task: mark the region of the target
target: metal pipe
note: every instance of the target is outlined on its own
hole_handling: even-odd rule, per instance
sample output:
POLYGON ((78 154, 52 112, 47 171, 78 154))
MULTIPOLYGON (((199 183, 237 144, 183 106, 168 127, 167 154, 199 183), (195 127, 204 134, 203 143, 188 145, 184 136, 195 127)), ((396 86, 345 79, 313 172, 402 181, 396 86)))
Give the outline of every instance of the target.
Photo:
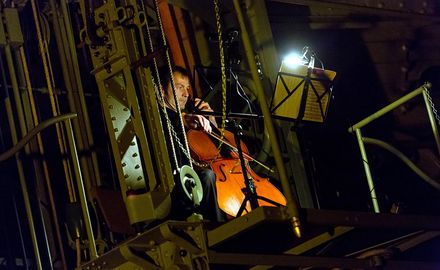
MULTIPOLYGON (((27 133, 26 123, 23 111, 23 109, 21 101, 20 92, 17 81, 17 76, 16 76, 14 63, 10 46, 9 44, 5 46, 5 53, 11 84, 15 103, 15 107, 18 119, 21 134, 23 134, 23 135, 27 133)), ((25 148, 26 152, 29 153, 29 147, 25 148)))
POLYGON ((271 144, 273 152, 284 194, 287 199, 287 210, 292 219, 291 221, 294 228, 295 233, 299 238, 301 234, 300 227, 299 213, 297 204, 293 197, 282 158, 281 152, 276 133, 274 127, 269 109, 264 92, 262 84, 260 80, 254 55, 253 50, 247 29, 245 23, 239 0, 234 0, 233 2, 239 24, 240 25, 242 41, 248 62, 255 85, 256 94, 261 108, 264 119, 264 124, 271 139, 271 144))
POLYGON ((25 267, 25 269, 30 269, 28 260, 28 256, 26 250, 26 246, 25 241, 23 235, 23 229, 21 225, 20 219, 15 198, 12 198, 14 206, 14 216, 16 220, 19 233, 20 243, 21 248, 23 252, 23 263, 25 267))
MULTIPOLYGON (((14 63, 16 70, 17 74, 18 86, 20 94, 25 121, 26 127, 27 130, 32 129, 34 125, 34 122, 32 117, 30 100, 29 99, 26 90, 26 81, 24 77, 24 68, 22 63, 22 59, 20 56, 20 51, 23 50, 23 46, 21 46, 16 50, 12 50, 14 57, 14 63)), ((34 151, 35 144, 31 144, 30 147, 31 151, 34 151)))
POLYGON ((67 137, 69 145, 75 176, 76 178, 80 201, 87 234, 88 238, 91 259, 96 259, 98 256, 94 236, 88 208, 86 195, 83 182, 78 155, 75 144, 74 136, 72 128, 71 121, 67 120, 65 124, 67 132, 67 137))
MULTIPOLYGON (((86 104, 84 92, 81 79, 80 70, 76 48, 76 45, 73 32, 70 18, 70 14, 67 7, 67 1, 60 1, 64 24, 67 36, 67 40, 69 45, 68 47, 70 51, 72 61, 71 63, 73 67, 73 72, 77 82, 77 92, 80 102, 81 112, 82 112, 78 120, 83 119, 87 140, 90 147, 95 145, 87 107, 86 104)), ((98 161, 96 151, 88 149, 91 151, 91 156, 94 176, 96 183, 94 184, 98 185, 102 184, 101 179, 98 161)))
MULTIPOLYGON (((22 85, 26 87, 28 91, 23 91, 22 96, 23 103, 26 99, 28 103, 27 113, 28 117, 28 129, 32 128, 39 124, 38 117, 36 111, 36 107, 32 91, 32 89, 27 62, 23 47, 21 46, 19 49, 19 54, 16 58, 20 68, 17 68, 18 74, 22 85)), ((58 214, 56 209, 54 195, 53 195, 51 179, 49 172, 48 165, 44 157, 41 161, 41 164, 43 171, 43 178, 45 179, 47 191, 49 198, 50 207, 52 214, 53 224, 55 228, 56 238, 60 251, 61 259, 64 269, 67 269, 67 264, 64 250, 62 240, 61 232, 58 220, 58 214)), ((41 135, 39 132, 36 136, 36 151, 38 151, 43 158, 45 153, 41 135)), ((34 161, 34 166, 41 165, 35 161, 34 161)))
POLYGON ((377 197, 376 195, 374 183, 372 178, 368 160, 361 132, 360 128, 355 130, 361 154, 365 172, 366 175, 369 188, 374 211, 376 213, 380 213, 380 209, 378 203, 377 197))
MULTIPOLYGON (((66 41, 66 38, 62 31, 63 28, 60 21, 58 17, 58 11, 54 0, 49 0, 49 4, 52 11, 53 17, 53 24, 54 34, 58 51, 61 67, 62 75, 64 79, 64 85, 66 88, 68 106, 70 111, 78 112, 79 110, 76 104, 73 89, 77 89, 77 83, 72 76, 74 72, 73 68, 68 65, 72 62, 66 41)), ((85 150, 85 149, 81 134, 81 130, 84 129, 80 127, 78 118, 73 120, 76 142, 81 152, 85 150)), ((84 171, 84 177, 88 183, 90 178, 86 159, 85 158, 81 158, 83 168, 87 168, 84 171)), ((75 196, 71 196, 70 202, 76 201, 75 196)), ((74 186, 70 183, 66 183, 67 187, 74 186)))
MULTIPOLYGON (((27 188, 25 176, 23 170, 23 166, 18 154, 19 153, 15 154, 18 172, 19 180, 22 192, 25 208, 25 210, 28 221, 29 228, 31 236, 32 244, 34 249, 34 253, 37 269, 43 269, 38 245, 38 241, 35 229, 35 224, 34 220, 32 216, 32 210, 30 201, 29 197, 29 193, 27 188)), ((10 107, 10 102, 8 105, 4 105, 10 107)), ((16 133, 15 135, 15 141, 16 139, 16 133)), ((47 241, 45 241, 45 242, 47 246, 47 241)), ((47 255, 50 257, 50 254, 47 255)), ((10 118, 9 121, 10 123, 10 118)))
MULTIPOLYGON (((32 210, 29 198, 26 182, 25 176, 23 170, 23 165, 20 159, 18 154, 16 152, 15 157, 17 166, 18 176, 23 197, 25 210, 27 216, 30 234, 33 247, 34 251, 35 261, 37 269, 43 269, 38 245, 38 241, 35 229, 35 225, 32 213, 32 210)), ((11 138, 14 145, 17 145, 18 138, 14 120, 13 116, 13 112, 6 84, 5 85, 5 97, 4 104, 7 115, 8 121, 10 128, 11 138)), ((0 67, 3 73, 4 68, 0 57, 0 67)), ((6 45, 7 48, 10 45, 6 45)))
MULTIPOLYGON (((32 9, 35 25, 38 43, 42 61, 43 65, 44 73, 48 91, 53 116, 57 116, 59 114, 57 101, 54 92, 53 78, 50 64, 47 53, 47 47, 42 35, 39 22, 38 10, 36 0, 31 0, 32 9)), ((64 137, 63 131, 57 123, 55 126, 57 135, 57 139, 61 154, 64 155, 66 152, 65 138, 64 137)), ((71 185, 72 179, 71 171, 69 163, 63 158, 62 162, 67 184, 68 186, 71 185)), ((75 196, 74 191, 68 195, 72 198, 75 196)))
MULTIPOLYGON (((10 45, 9 44, 5 46, 5 54, 9 72, 12 89, 13 94, 15 103, 15 107, 16 115, 18 118, 18 122, 20 130, 22 136, 27 133, 27 129, 26 120, 19 88, 18 83, 16 71, 10 45)), ((41 213, 42 210, 39 203, 37 209, 39 210, 41 219, 41 225, 44 232, 43 237, 45 246, 47 250, 47 255, 52 269, 52 257, 51 255, 49 241, 46 229, 46 226, 43 213, 41 213)), ((28 145, 25 149, 25 153, 30 154, 30 149, 28 145)), ((37 193, 38 202, 42 201, 42 197, 37 193)), ((37 179, 37 186, 39 183, 38 179, 39 173, 35 172, 37 179)), ((34 161, 34 168, 36 171, 37 165, 34 161)), ((24 172, 21 173, 24 175, 24 172)))
POLYGON ((398 158, 406 165, 415 173, 426 182, 433 187, 440 191, 440 182, 439 182, 432 178, 424 172, 406 156, 401 152, 389 144, 383 141, 376 139, 365 137, 362 138, 362 139, 364 143, 369 144, 373 144, 378 146, 388 151, 393 154, 398 158))
POLYGON ((423 96, 425 103, 429 119, 432 129, 437 148, 438 153, 440 156, 440 145, 438 129, 435 116, 433 111, 433 107, 431 107, 432 103, 429 101, 428 90, 426 89, 425 88, 423 92, 423 96))
POLYGON ((61 121, 78 116, 74 113, 67 113, 69 114, 60 115, 49 119, 42 122, 27 133, 24 137, 19 140, 21 141, 16 141, 14 142, 14 146, 6 151, 4 153, 0 154, 0 162, 1 162, 11 157, 18 151, 22 148, 37 134, 46 128, 61 121))
MULTIPOLYGON (((49 0, 49 4, 53 15, 53 25, 58 52, 61 65, 61 69, 63 76, 67 94, 67 101, 71 112, 78 112, 82 111, 78 107, 78 103, 74 93, 75 93, 74 89, 78 89, 78 84, 82 84, 73 78, 75 70, 71 64, 73 60, 70 54, 69 44, 67 43, 66 30, 63 23, 58 16, 58 10, 54 0, 49 0)), ((87 149, 84 142, 85 137, 82 133, 83 129, 79 118, 75 118, 73 123, 76 141, 78 147, 81 152, 87 149)), ((90 183, 91 178, 87 158, 84 156, 80 158, 86 183, 90 183)))
POLYGON ((431 87, 431 83, 426 83, 404 96, 393 102, 360 121, 348 129, 349 132, 356 132, 356 135, 361 153, 362 159, 367 180, 370 191, 371 197, 373 204, 374 211, 379 214, 380 210, 377 199, 375 189, 370 170, 363 140, 360 129, 376 119, 382 116, 392 110, 412 99, 418 95, 423 93, 425 104, 427 108, 429 119, 430 120, 439 154, 440 154, 440 146, 437 127, 435 122, 435 118, 431 107, 428 98, 426 91, 431 87))
MULTIPOLYGON (((29 270, 28 261, 28 257, 23 237, 23 231, 18 213, 16 201, 14 197, 12 195, 12 199, 14 207, 14 211, 17 224, 19 233, 20 242, 23 254, 24 264, 27 270, 28 268, 29 270)), ((7 113, 10 113, 11 107, 9 102, 9 96, 7 82, 6 73, 3 64, 1 54, 0 52, 0 62, 1 78, 3 82, 3 86, 5 94, 5 97, 8 101, 4 103, 9 103, 9 105, 5 105, 7 113)), ((2 141, 2 146, 4 146, 3 142, 3 138, 2 141)), ((1 24, 0 27, 2 27, 1 24)))
POLYGON ((427 83, 424 84, 424 85, 416 89, 388 105, 360 121, 348 129, 349 132, 353 132, 353 131, 361 128, 390 111, 405 103, 421 93, 427 88, 427 89, 431 87, 431 84, 427 83))
POLYGON ((49 0, 49 5, 51 9, 53 16, 53 24, 54 34, 58 51, 62 74, 64 79, 64 84, 66 88, 68 105, 69 105, 70 111, 77 111, 74 101, 72 90, 72 80, 69 72, 67 66, 68 58, 67 60, 66 50, 64 45, 64 41, 62 37, 60 27, 60 23, 56 6, 54 0, 49 0))
MULTIPOLYGON (((0 162, 5 160, 15 155, 19 168, 22 168, 21 162, 18 158, 18 151, 25 147, 30 140, 44 129, 48 127, 61 121, 65 121, 72 118, 78 116, 72 112, 71 114, 67 114, 58 116, 47 120, 41 123, 35 127, 30 131, 19 141, 17 141, 17 137, 15 132, 15 128, 11 128, 11 130, 14 146, 5 152, 0 155, 0 162)), ((25 186, 26 181, 21 179, 25 175, 19 171, 20 181, 22 189, 23 197, 25 201, 25 207, 28 218, 31 234, 32 241, 34 245, 34 251, 38 269, 42 269, 41 262, 41 257, 40 257, 33 219, 26 184, 25 186)), ((78 163, 76 148, 72 150, 72 146, 70 151, 74 151, 75 155, 72 156, 77 158, 73 160, 74 165, 78 163)), ((7 111, 11 110, 10 105, 9 98, 7 97, 5 104, 7 111)), ((68 136, 69 140, 73 134, 71 130, 71 126, 69 126, 70 130, 68 129, 68 136)), ((90 220, 87 215, 86 220, 86 224, 90 224, 90 220)), ((8 117, 10 125, 14 124, 12 119, 8 117)), ((82 190, 84 194, 84 189, 82 186, 82 190)), ((93 240, 93 246, 94 244, 94 238, 93 240)), ((96 253, 96 246, 95 251, 96 253)))

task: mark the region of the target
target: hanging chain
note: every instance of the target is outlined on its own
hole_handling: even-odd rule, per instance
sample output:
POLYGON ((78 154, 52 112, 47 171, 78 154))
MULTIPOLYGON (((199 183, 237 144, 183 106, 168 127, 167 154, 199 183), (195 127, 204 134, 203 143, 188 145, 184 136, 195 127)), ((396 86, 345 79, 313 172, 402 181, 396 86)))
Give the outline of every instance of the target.
POLYGON ((199 167, 203 168, 208 167, 209 164, 205 163, 201 163, 192 158, 190 153, 186 150, 184 145, 181 142, 177 134, 172 126, 171 127, 171 131, 179 147, 187 158, 194 164, 199 167))
MULTIPOLYGON (((188 154, 189 152, 189 147, 184 125, 183 120, 181 116, 181 109, 178 100, 175 85, 172 67, 171 66, 171 61, 168 48, 165 51, 168 69, 173 95, 175 102, 176 109, 178 116, 179 128, 181 129, 184 142, 184 147, 181 149, 188 154)), ((154 1, 158 21, 162 39, 163 45, 166 49, 167 45, 166 38, 164 32, 163 25, 161 19, 159 8, 157 0, 154 1)), ((165 116, 168 126, 169 132, 174 131, 169 118, 168 114, 165 109, 165 116)), ((161 100, 163 108, 165 108, 165 104, 163 97, 163 89, 159 81, 159 83, 161 100)), ((174 132, 173 135, 177 142, 181 143, 178 137, 177 138, 177 133, 174 132)), ((173 151, 173 155, 175 155, 176 162, 177 164, 177 159, 176 154, 174 148, 174 144, 172 144, 173 151)), ((189 165, 192 169, 192 162, 191 158, 189 159, 190 163, 189 165)), ((156 64, 156 72, 158 76, 159 74, 157 68, 156 64)), ((170 137, 172 142, 173 137, 170 137)))
POLYGON ((438 112, 433 101, 429 91, 427 87, 423 87, 423 88, 425 92, 429 103, 431 107, 433 113, 437 121, 437 125, 439 125, 440 127, 440 118, 438 114, 438 112))
MULTIPOLYGON (((159 100, 160 106, 165 117, 169 135, 171 139, 171 145, 173 157, 173 161, 178 169, 178 161, 174 143, 174 140, 190 162, 190 167, 193 164, 200 167, 206 167, 208 164, 199 163, 191 157, 183 121, 181 117, 179 117, 179 125, 183 135, 184 143, 182 143, 177 133, 172 125, 167 111, 163 94, 164 89, 160 82, 158 66, 155 58, 154 61, 154 66, 158 81, 155 93, 158 100, 159 100)), ((222 139, 224 137, 224 133, 226 120, 226 76, 224 54, 220 16, 218 4, 218 0, 214 0, 214 7, 216 15, 217 29, 219 40, 219 46, 221 66, 222 90, 222 108, 221 137, 222 139)), ((177 101, 177 97, 173 75, 173 71, 171 67, 171 62, 168 48, 166 54, 167 65, 169 69, 170 79, 172 90, 177 112, 180 115, 181 110, 180 105, 177 101)), ((155 3, 156 12, 163 44, 166 48, 166 38, 164 33, 158 5, 156 0, 155 3)), ((153 45, 150 30, 147 22, 147 32, 150 48, 153 52, 153 45)), ((218 149, 219 153, 222 142, 220 142, 218 149)))
MULTIPOLYGON (((158 67, 157 62, 155 58, 153 58, 154 67, 157 79, 157 86, 155 82, 154 88, 156 97, 156 99, 159 100, 159 107, 163 109, 163 115, 165 116, 167 127, 168 135, 170 139, 172 154, 172 160, 174 164, 174 168, 177 169, 179 168, 178 160, 172 134, 172 127, 171 122, 169 118, 167 110, 165 108, 165 103, 163 95, 163 88, 160 82, 159 68, 158 67)), ((150 27, 147 21, 146 26, 146 28, 149 46, 152 53, 154 50, 154 48, 151 35, 150 27)), ((160 21, 159 19, 159 23, 161 23, 160 21)), ((162 35, 163 37, 163 33, 162 31, 162 35)))
POLYGON ((214 7, 217 27, 217 31, 219 43, 219 48, 221 68, 222 98, 222 118, 220 131, 221 133, 221 137, 220 135, 221 140, 218 147, 218 156, 220 153, 220 149, 223 143, 222 141, 224 137, 224 133, 226 121, 226 97, 227 99, 226 90, 226 81, 225 60, 223 46, 222 33, 220 13, 218 4, 218 0, 214 0, 214 7))

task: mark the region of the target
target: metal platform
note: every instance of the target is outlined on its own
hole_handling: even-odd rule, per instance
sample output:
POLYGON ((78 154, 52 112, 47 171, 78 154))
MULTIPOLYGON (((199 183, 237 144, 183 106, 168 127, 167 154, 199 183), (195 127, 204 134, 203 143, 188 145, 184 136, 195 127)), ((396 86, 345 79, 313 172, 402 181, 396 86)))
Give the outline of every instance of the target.
POLYGON ((223 224, 211 224, 200 222, 189 222, 167 221, 133 238, 95 260, 83 265, 80 269, 255 269, 290 269, 298 267, 306 267, 305 269, 325 269, 337 267, 347 269, 440 269, 440 217, 416 216, 307 209, 301 211, 303 236, 299 238, 295 237, 284 208, 260 207, 246 215, 229 221, 223 224))

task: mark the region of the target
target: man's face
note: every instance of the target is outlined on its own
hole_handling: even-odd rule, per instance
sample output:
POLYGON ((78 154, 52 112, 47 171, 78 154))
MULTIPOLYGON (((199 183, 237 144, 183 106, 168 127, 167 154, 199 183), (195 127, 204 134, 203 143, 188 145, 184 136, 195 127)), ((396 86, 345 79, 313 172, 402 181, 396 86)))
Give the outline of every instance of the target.
MULTIPOLYGON (((173 74, 177 100, 179 103, 180 109, 184 109, 189 97, 191 85, 190 86, 189 78, 177 72, 174 72, 173 74)), ((173 96, 171 83, 169 83, 166 90, 165 97, 171 106, 175 109, 176 109, 174 97, 173 96)))

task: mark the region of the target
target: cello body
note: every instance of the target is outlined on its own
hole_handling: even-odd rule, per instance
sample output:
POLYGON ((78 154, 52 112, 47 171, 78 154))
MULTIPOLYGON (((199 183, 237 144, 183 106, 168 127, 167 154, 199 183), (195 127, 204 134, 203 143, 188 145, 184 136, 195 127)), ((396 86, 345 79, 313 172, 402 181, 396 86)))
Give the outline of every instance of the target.
MULTIPOLYGON (((244 214, 252 211, 251 206, 248 200, 243 204, 246 198, 245 193, 247 189, 242 167, 238 154, 232 151, 228 157, 220 155, 217 146, 207 133, 199 130, 189 130, 187 134, 188 143, 191 151, 191 156, 198 162, 210 167, 216 175, 216 183, 218 202, 219 208, 229 216, 236 217, 239 212, 241 207, 244 214)), ((245 160, 246 173, 248 177, 253 183, 255 194, 257 198, 259 206, 273 206, 286 205, 287 201, 283 194, 273 185, 270 183, 269 179, 258 176, 250 167, 247 160, 245 160)), ((227 142, 235 147, 234 136, 231 132, 225 130, 224 137, 227 142)), ((247 152, 246 146, 240 142, 243 152, 247 152)))

